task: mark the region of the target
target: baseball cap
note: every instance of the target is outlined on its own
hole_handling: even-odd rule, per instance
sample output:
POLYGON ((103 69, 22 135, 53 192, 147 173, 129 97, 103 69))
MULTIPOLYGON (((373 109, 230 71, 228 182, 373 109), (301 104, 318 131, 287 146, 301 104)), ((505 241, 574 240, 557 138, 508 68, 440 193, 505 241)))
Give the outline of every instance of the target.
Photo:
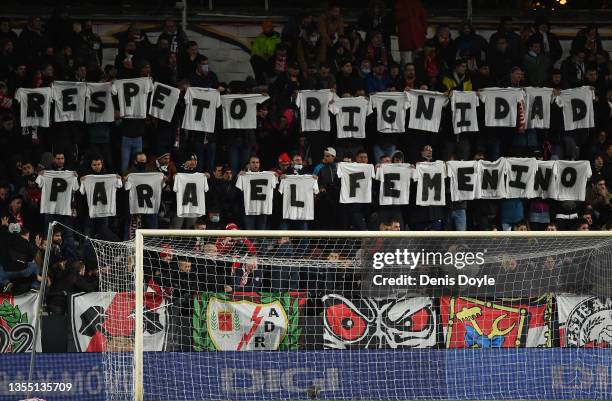
POLYGON ((325 149, 324 152, 325 153, 331 154, 332 156, 336 157, 336 151, 333 147, 329 147, 325 149))
POLYGON ((228 230, 237 230, 239 229, 237 225, 234 223, 230 223, 226 225, 225 229, 228 230))
POLYGON ((292 161, 287 153, 282 153, 278 158, 278 162, 281 163, 289 163, 292 161))

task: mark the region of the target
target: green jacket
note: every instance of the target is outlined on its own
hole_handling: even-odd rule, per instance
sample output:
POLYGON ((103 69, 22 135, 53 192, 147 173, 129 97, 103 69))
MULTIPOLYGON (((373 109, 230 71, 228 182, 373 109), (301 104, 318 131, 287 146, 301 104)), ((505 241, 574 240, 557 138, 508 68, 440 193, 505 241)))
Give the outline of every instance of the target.
POLYGON ((279 34, 275 32, 274 35, 268 37, 262 33, 256 37, 252 45, 251 50, 251 55, 261 57, 267 60, 273 55, 276 47, 281 41, 279 34))

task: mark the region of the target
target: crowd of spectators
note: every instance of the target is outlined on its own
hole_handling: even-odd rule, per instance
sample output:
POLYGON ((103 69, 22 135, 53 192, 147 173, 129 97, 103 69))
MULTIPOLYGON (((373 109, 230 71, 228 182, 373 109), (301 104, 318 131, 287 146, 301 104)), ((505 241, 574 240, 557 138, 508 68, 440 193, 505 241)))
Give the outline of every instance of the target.
MULTIPOLYGON (((577 32, 568 55, 564 55, 559 40, 544 17, 519 27, 504 17, 488 41, 468 21, 455 27, 459 33, 454 38, 448 25, 437 25, 434 36, 426 39, 427 24, 423 7, 417 0, 398 1, 393 11, 374 0, 354 24, 345 20, 341 8, 331 5, 321 13, 307 12, 289 19, 280 32, 271 21, 264 21, 251 47, 252 76, 240 81, 222 82, 215 72, 216 66, 172 19, 166 20, 155 44, 137 22, 121 34, 114 64, 103 64, 102 43, 89 20, 77 21, 61 10, 48 19, 33 15, 19 32, 8 19, 0 22, 0 265, 1 281, 6 290, 27 276, 29 286, 39 286, 41 251, 45 242, 41 238, 53 217, 39 214, 41 190, 34 181, 42 170, 73 170, 78 175, 158 171, 166 175, 160 214, 143 218, 129 215, 126 191, 118 191, 117 217, 90 220, 84 195, 75 192, 72 217, 63 217, 60 222, 95 239, 125 240, 136 227, 225 229, 229 224, 245 227, 242 193, 234 184, 242 171, 274 171, 280 179, 289 174, 315 174, 320 191, 315 200, 315 219, 303 228, 320 229, 476 230, 527 229, 594 230, 611 228, 612 139, 608 139, 612 109, 611 62, 594 24, 577 32), (368 96, 376 92, 424 89, 443 92, 479 90, 486 87, 546 86, 559 90, 589 85, 595 90, 595 128, 565 132, 561 110, 553 103, 550 130, 485 127, 483 107, 478 108, 480 132, 454 135, 449 110, 443 110, 440 132, 434 134, 408 129, 405 134, 378 134, 374 114, 368 118, 366 139, 337 139, 333 120, 331 132, 302 132, 294 99, 300 89, 332 89, 340 97, 368 96), (340 205, 336 162, 383 163, 479 159, 494 160, 502 156, 510 156, 591 161, 593 173, 585 202, 515 199, 450 202, 450 195, 446 206, 388 208, 377 205, 340 205), (213 134, 181 129, 185 101, 180 100, 171 123, 154 119, 120 119, 117 111, 115 123, 54 122, 49 128, 21 128, 18 103, 12 99, 17 89, 49 86, 54 81, 104 82, 144 76, 184 91, 190 86, 218 89, 222 93, 267 93, 271 99, 258 106, 256 130, 223 130, 220 118, 213 134), (172 182, 175 172, 206 172, 210 188, 206 196, 207 214, 197 219, 177 218, 172 182), (390 50, 392 36, 398 36, 400 58, 395 60, 390 50)), ((98 268, 92 251, 69 230, 59 227, 54 234, 49 276, 52 291, 93 290, 97 285, 98 268)), ((274 215, 250 228, 271 229, 282 227, 281 207, 274 207, 274 215)), ((283 203, 281 194, 275 194, 275 204, 283 203)))

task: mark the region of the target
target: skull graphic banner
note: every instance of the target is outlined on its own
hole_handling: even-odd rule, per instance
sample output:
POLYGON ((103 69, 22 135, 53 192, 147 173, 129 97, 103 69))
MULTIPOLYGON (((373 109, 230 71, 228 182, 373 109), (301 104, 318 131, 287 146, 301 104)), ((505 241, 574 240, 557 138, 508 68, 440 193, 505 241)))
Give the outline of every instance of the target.
POLYGON ((367 298, 349 299, 337 294, 331 294, 323 297, 324 312, 323 316, 324 338, 324 348, 329 349, 392 348, 429 348, 436 346, 436 330, 437 320, 433 299, 424 297, 388 299, 384 298, 367 298))

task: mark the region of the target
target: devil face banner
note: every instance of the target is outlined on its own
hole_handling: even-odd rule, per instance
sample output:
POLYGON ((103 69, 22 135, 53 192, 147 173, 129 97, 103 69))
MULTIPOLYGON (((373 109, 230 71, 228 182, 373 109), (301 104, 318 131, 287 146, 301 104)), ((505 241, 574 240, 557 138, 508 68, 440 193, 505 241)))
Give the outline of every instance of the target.
POLYGON ((324 347, 328 349, 390 348, 430 348, 436 346, 436 331, 437 319, 433 304, 433 299, 424 297, 391 299, 362 298, 351 300, 337 294, 330 294, 322 298, 324 309, 323 315, 324 347))
POLYGON ((441 297, 440 302, 441 318, 446 348, 504 348, 527 347, 552 347, 551 329, 552 315, 552 296, 548 295, 537 299, 522 301, 488 301, 470 298, 456 297, 441 297))

